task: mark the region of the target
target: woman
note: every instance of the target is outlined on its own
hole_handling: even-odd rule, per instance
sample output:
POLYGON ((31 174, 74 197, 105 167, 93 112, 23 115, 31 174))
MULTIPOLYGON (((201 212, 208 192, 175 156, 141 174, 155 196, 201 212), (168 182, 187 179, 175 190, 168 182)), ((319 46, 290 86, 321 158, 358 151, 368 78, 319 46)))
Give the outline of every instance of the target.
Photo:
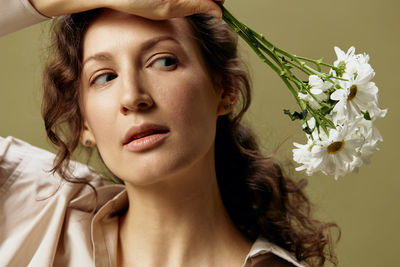
POLYGON ((4 261, 8 266, 32 265, 37 266, 188 266, 303 266, 301 262, 323 265, 328 241, 322 231, 330 226, 311 219, 308 210, 309 204, 299 185, 283 176, 279 165, 261 155, 250 132, 238 123, 250 102, 249 82, 236 57, 236 38, 220 20, 198 15, 185 18, 181 16, 207 12, 219 18, 221 12, 213 1, 169 1, 167 6, 159 5, 167 1, 136 1, 88 6, 67 2, 57 7, 44 1, 31 1, 37 10, 48 16, 52 16, 102 7, 112 8, 91 11, 62 18, 55 29, 55 54, 45 70, 43 114, 49 139, 60 148, 52 168, 59 176, 43 172, 52 156, 11 138, 2 140, 2 180, 5 210, 1 218, 5 222, 0 239, 7 252, 4 261), (126 186, 100 186, 101 180, 83 166, 74 164, 70 170, 69 157, 79 142, 88 147, 97 146, 104 163, 126 186), (40 155, 40 166, 33 172, 29 165, 23 164, 31 154, 40 155), (242 99, 238 114, 232 112, 240 94, 242 99), (18 192, 35 191, 27 197, 18 192), (69 182, 59 185, 58 176, 69 182), (88 190, 84 183, 94 187, 95 191, 88 190), (32 173, 40 178, 30 179, 32 173))

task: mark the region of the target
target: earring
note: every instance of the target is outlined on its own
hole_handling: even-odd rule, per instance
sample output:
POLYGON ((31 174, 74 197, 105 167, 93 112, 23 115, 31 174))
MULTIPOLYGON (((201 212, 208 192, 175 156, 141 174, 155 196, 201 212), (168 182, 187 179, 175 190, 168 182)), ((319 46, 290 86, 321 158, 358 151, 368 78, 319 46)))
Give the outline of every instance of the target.
POLYGON ((90 139, 86 139, 85 142, 85 146, 89 147, 93 145, 92 141, 90 139))
POLYGON ((224 105, 224 109, 227 110, 233 106, 233 103, 229 103, 231 104, 226 104, 224 105))

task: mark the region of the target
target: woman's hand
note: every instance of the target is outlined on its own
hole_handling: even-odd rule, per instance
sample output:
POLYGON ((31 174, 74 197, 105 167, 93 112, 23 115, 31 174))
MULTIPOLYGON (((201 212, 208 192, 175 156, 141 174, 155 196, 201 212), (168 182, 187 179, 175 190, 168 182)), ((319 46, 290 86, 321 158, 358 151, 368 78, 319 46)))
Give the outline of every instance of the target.
POLYGON ((198 13, 205 13, 215 17, 221 17, 222 14, 220 9, 214 0, 116 0, 103 0, 106 2, 105 7, 118 10, 124 12, 133 14, 151 19, 157 20, 166 19, 174 17, 182 17, 198 13))
POLYGON ((42 14, 49 17, 75 13, 97 8, 109 8, 128 13, 156 20, 168 19, 174 17, 182 17, 198 13, 205 13, 215 17, 221 17, 222 14, 220 9, 215 2, 223 2, 223 0, 84 0, 30 0, 33 6, 42 14))

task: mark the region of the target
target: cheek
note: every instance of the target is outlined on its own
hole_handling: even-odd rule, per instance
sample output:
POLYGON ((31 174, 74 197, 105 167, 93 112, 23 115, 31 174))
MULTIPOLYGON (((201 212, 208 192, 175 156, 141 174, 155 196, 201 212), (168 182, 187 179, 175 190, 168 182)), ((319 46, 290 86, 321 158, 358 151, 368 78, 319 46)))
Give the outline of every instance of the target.
POLYGON ((113 97, 109 92, 105 91, 100 93, 89 93, 85 96, 84 107, 85 117, 89 125, 98 144, 108 143, 108 141, 115 140, 113 137, 113 132, 116 114, 115 113, 117 107, 115 101, 112 101, 113 97))
POLYGON ((188 75, 181 75, 180 78, 170 83, 168 90, 162 90, 163 95, 160 95, 160 105, 163 105, 163 110, 170 114, 169 119, 173 118, 172 123, 182 131, 186 136, 186 138, 195 137, 200 141, 199 134, 206 135, 207 132, 213 133, 216 124, 218 99, 211 82, 205 74, 197 75, 202 72, 192 72, 188 75))
POLYGON ((216 94, 214 93, 212 85, 209 80, 201 75, 186 75, 176 80, 165 93, 164 100, 168 99, 169 105, 172 111, 182 116, 200 116, 215 115, 217 100, 216 94))

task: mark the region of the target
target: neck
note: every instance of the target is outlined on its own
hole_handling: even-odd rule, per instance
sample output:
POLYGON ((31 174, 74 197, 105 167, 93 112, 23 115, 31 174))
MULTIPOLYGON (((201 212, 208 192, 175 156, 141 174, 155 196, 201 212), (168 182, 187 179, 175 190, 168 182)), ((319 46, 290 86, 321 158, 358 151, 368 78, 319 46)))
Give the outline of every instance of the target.
POLYGON ((223 205, 217 183, 213 161, 201 163, 168 179, 150 186, 138 187, 131 184, 126 184, 129 201, 129 209, 120 222, 120 261, 129 266, 241 266, 251 246, 250 242, 243 237, 233 224, 223 205))

